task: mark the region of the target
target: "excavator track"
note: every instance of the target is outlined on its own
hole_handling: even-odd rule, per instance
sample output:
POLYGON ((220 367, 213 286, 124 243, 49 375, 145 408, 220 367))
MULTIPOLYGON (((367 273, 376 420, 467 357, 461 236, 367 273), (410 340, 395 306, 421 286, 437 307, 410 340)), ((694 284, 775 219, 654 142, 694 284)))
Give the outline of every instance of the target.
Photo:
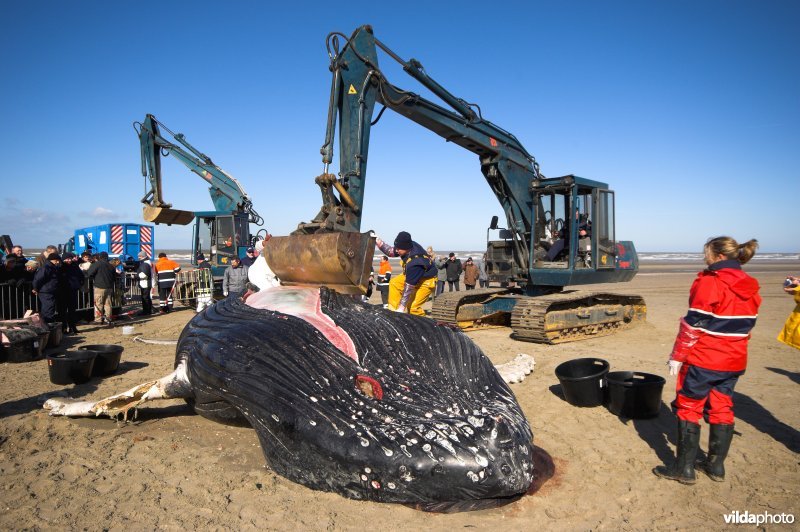
POLYGON ((550 344, 563 343, 612 334, 646 319, 646 304, 640 296, 596 292, 574 291, 551 294, 535 297, 521 297, 512 311, 511 317, 512 337, 519 340, 550 344))
POLYGON ((574 341, 612 334, 646 319, 646 304, 641 296, 597 292, 579 291, 561 292, 537 296, 524 296, 506 288, 489 288, 460 292, 450 292, 442 294, 435 299, 430 317, 438 321, 455 324, 466 330, 488 325, 511 324, 513 338, 523 341, 552 344, 574 341), (515 300, 508 321, 508 313, 480 314, 482 304, 494 299, 497 295, 506 299, 511 298, 515 300))
POLYGON ((443 293, 436 297, 433 304, 430 317, 435 320, 447 323, 458 324, 464 328, 474 325, 473 320, 466 321, 464 320, 459 321, 458 316, 459 308, 467 304, 482 302, 495 295, 509 293, 509 289, 505 288, 482 288, 468 291, 450 292, 443 293))

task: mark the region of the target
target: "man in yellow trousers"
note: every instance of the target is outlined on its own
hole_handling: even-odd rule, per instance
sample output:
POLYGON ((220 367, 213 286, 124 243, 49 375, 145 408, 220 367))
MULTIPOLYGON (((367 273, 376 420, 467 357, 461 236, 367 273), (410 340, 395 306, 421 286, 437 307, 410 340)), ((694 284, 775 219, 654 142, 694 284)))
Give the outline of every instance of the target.
POLYGON ((437 274, 437 269, 433 262, 433 258, 428 255, 423 247, 412 240, 408 232, 402 231, 397 234, 393 248, 379 238, 376 239, 376 246, 386 255, 392 257, 401 257, 402 274, 391 277, 388 300, 388 308, 398 312, 408 312, 415 315, 424 316, 425 312, 421 308, 435 290, 437 274))

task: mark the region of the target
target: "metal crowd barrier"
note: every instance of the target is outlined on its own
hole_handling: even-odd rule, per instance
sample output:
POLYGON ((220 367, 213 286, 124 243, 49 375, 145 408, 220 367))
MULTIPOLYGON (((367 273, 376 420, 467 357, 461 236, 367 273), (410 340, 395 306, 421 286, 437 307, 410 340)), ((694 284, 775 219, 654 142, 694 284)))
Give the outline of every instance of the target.
POLYGON ((177 272, 176 277, 176 281, 173 293, 173 300, 188 306, 194 306, 199 302, 210 302, 213 295, 213 278, 210 269, 205 268, 177 272))
MULTIPOLYGON (((4 282, 0 284, 0 316, 4 319, 17 319, 23 317, 27 310, 39 312, 39 300, 32 292, 32 287, 30 281, 19 284, 4 282)), ((83 286, 78 292, 76 310, 83 320, 91 322, 94 318, 93 282, 87 278, 83 286)), ((129 297, 127 289, 120 286, 112 294, 112 308, 121 309, 126 305, 129 297)), ((141 297, 140 291, 138 295, 140 305, 141 297)))
MULTIPOLYGON (((209 269, 198 269, 177 273, 173 299, 185 305, 194 307, 200 302, 210 304, 213 300, 213 278, 209 269)), ((3 282, 0 286, 0 318, 5 319, 17 319, 23 317, 27 310, 39 312, 39 300, 32 292, 31 282, 25 282, 18 284, 3 282)), ((127 307, 141 307, 141 289, 138 282, 138 274, 127 271, 125 276, 120 279, 112 294, 112 304, 115 314, 124 312, 127 307)), ((78 293, 77 311, 83 320, 91 322, 94 318, 93 280, 87 278, 78 293)), ((158 296, 152 297, 157 302, 158 296)))

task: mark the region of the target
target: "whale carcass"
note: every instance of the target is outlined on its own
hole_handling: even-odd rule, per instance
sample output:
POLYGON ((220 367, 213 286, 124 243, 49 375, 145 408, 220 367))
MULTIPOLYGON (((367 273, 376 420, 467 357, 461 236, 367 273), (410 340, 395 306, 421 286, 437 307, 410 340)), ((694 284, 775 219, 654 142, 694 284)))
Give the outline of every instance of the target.
POLYGON ((201 416, 224 422, 243 418, 256 430, 268 464, 277 474, 314 489, 330 491, 355 499, 405 503, 429 510, 475 509, 510 502, 525 493, 534 478, 532 432, 514 396, 486 356, 465 334, 427 319, 391 312, 365 304, 327 289, 281 287, 250 295, 246 301, 231 296, 194 317, 183 330, 176 349, 176 372, 160 380, 142 384, 123 394, 92 403, 53 398, 44 405, 55 415, 116 415, 152 398, 185 397, 201 416))

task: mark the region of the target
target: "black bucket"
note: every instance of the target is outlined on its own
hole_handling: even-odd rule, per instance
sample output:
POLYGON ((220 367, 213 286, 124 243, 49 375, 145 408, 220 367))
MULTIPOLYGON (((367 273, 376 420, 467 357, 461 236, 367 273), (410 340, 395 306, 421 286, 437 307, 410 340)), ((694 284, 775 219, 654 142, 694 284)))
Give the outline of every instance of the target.
POLYGON ((604 378, 610 367, 607 361, 596 358, 581 358, 565 362, 556 367, 555 373, 561 385, 565 398, 569 404, 574 406, 589 407, 599 406, 604 403, 604 378))
POLYGON ((666 381, 663 377, 647 373, 626 371, 609 372, 607 376, 608 394, 608 410, 617 416, 634 419, 650 418, 658 416, 661 405, 662 391, 666 381))
POLYGON ((98 344, 96 345, 84 345, 78 348, 82 351, 90 351, 96 353, 97 356, 94 364, 94 368, 92 374, 95 376, 105 376, 113 374, 118 368, 121 359, 121 355, 124 350, 123 346, 112 344, 98 344))
POLYGON ((50 380, 52 383, 61 385, 85 383, 90 379, 96 356, 95 352, 89 351, 72 351, 52 354, 47 356, 47 360, 50 380))
POLYGON ((49 324, 48 323, 50 331, 48 339, 47 347, 51 347, 55 348, 59 346, 63 338, 63 331, 61 322, 53 322, 49 324))

